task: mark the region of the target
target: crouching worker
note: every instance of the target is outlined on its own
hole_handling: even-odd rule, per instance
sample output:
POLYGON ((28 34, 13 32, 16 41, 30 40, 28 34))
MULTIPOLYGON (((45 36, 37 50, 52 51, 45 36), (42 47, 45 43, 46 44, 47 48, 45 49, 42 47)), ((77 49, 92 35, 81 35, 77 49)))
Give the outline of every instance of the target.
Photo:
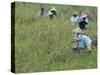
POLYGON ((73 32, 75 33, 75 36, 73 40, 73 50, 76 50, 80 48, 81 49, 85 48, 86 47, 87 48, 87 52, 91 52, 91 47, 92 41, 90 37, 84 34, 83 33, 81 29, 80 28, 76 28, 73 32))
POLYGON ((52 18, 56 18, 57 14, 56 8, 54 7, 48 11, 48 15, 50 19, 52 18))
POLYGON ((44 16, 45 15, 45 11, 43 7, 41 7, 39 12, 39 16, 44 16))
POLYGON ((82 20, 79 22, 79 26, 82 30, 87 29, 88 21, 88 15, 87 14, 83 14, 80 16, 82 20))
POLYGON ((71 20, 72 24, 78 25, 78 23, 79 25, 78 20, 80 20, 80 17, 78 13, 79 12, 74 12, 72 16, 71 15, 71 20))
POLYGON ((88 22, 88 15, 84 13, 81 13, 81 15, 78 14, 78 12, 74 12, 72 16, 71 17, 71 22, 74 23, 74 24, 79 26, 79 28, 83 30, 87 28, 88 22))

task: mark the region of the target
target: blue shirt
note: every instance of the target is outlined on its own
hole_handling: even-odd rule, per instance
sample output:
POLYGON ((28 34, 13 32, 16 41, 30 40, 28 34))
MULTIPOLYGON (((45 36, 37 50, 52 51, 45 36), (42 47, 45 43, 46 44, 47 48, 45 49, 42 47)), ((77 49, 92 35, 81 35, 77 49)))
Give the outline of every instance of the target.
POLYGON ((76 19, 76 23, 79 24, 83 19, 79 16, 77 16, 76 19))
POLYGON ((79 34, 77 37, 77 39, 79 42, 79 46, 80 48, 84 48, 86 45, 91 43, 92 42, 91 38, 83 34, 79 34))
POLYGON ((78 24, 82 21, 84 20, 79 16, 75 16, 77 17, 72 16, 71 19, 71 21, 77 24, 78 24))

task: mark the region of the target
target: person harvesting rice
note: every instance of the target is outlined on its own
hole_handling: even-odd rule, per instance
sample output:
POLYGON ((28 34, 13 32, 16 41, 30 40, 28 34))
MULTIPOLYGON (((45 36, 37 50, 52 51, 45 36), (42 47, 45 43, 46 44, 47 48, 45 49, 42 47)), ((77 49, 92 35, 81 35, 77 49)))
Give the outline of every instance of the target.
POLYGON ((57 15, 57 11, 55 7, 51 7, 53 8, 49 10, 48 13, 49 18, 55 18, 57 15))
POLYGON ((78 14, 78 12, 77 12, 73 13, 73 15, 71 17, 71 22, 76 24, 80 27, 79 28, 83 30, 86 29, 86 25, 88 25, 88 19, 86 14, 81 13, 81 15, 78 14))
POLYGON ((85 48, 86 47, 87 48, 87 52, 91 52, 92 48, 92 39, 88 36, 84 34, 80 28, 77 28, 72 31, 75 33, 75 36, 73 40, 73 50, 77 50, 78 46, 80 48, 85 48))

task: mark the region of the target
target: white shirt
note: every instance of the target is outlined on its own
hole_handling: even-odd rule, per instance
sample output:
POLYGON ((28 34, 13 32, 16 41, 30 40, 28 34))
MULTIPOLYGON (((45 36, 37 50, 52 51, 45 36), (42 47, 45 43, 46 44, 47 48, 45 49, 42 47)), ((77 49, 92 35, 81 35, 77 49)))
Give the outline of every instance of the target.
POLYGON ((54 14, 50 11, 49 10, 47 15, 50 16, 48 15, 52 15, 54 14))

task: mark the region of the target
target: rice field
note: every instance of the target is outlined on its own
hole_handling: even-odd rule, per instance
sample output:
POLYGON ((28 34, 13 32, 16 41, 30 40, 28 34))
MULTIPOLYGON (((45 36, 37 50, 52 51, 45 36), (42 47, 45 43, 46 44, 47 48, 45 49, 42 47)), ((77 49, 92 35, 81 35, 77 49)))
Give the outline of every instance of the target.
POLYGON ((92 38, 92 40, 96 39, 97 29, 97 8, 95 7, 83 6, 65 5, 46 4, 42 4, 45 9, 46 14, 48 10, 53 7, 54 5, 57 10, 58 17, 55 19, 50 20, 47 15, 46 15, 42 17, 38 16, 38 12, 41 4, 37 3, 32 3, 16 2, 15 5, 15 70, 17 73, 26 72, 37 72, 52 71, 71 70, 88 69, 97 68, 97 47, 93 45, 92 48, 92 52, 93 53, 89 54, 83 51, 85 50, 81 50, 81 52, 79 55, 77 52, 73 53, 72 50, 72 45, 71 41, 74 35, 72 31, 72 30, 77 27, 71 23, 70 20, 71 15, 76 11, 80 12, 83 11, 87 12, 89 15, 89 25, 87 30, 84 32, 92 38))

